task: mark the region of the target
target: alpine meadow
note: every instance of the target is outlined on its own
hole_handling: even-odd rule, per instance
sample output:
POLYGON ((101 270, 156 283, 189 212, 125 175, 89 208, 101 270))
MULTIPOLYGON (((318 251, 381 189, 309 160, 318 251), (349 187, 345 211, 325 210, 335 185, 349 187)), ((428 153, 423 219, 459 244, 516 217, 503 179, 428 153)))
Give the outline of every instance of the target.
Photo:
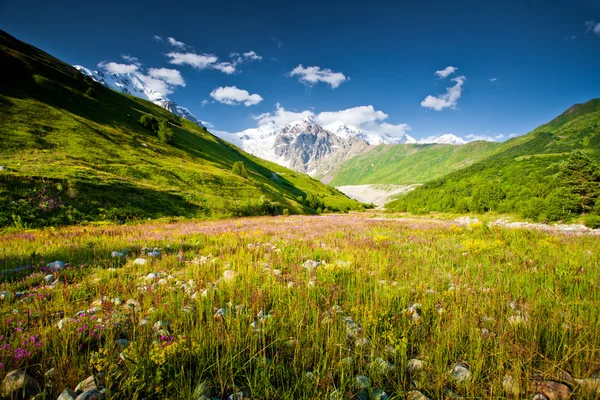
POLYGON ((0 1, 0 399, 117 400, 267 400, 600 399, 600 79, 600 4, 599 0, 507 2, 380 1, 371 3, 237 1, 226 3, 177 1, 171 5, 108 0, 102 3, 0 1))

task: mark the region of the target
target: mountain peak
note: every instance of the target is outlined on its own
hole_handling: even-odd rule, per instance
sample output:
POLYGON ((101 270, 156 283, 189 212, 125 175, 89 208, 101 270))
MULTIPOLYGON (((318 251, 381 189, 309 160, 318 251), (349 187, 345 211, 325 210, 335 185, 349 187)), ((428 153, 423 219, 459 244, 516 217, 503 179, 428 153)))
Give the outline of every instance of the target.
POLYGON ((463 139, 455 135, 451 134, 445 134, 438 136, 430 136, 419 140, 418 143, 421 144, 448 144, 455 145, 466 144, 467 142, 463 139))

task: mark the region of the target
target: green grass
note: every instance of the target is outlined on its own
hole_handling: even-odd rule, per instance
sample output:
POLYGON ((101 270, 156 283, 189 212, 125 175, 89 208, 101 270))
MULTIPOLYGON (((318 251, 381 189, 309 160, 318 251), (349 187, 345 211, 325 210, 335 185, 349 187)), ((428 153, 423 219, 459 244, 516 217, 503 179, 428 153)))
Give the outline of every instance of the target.
POLYGON ((441 177, 455 170, 468 166, 493 154, 500 145, 496 143, 478 141, 459 146, 436 144, 422 145, 412 144, 390 145, 382 145, 374 147, 366 153, 354 157, 342 164, 330 184, 334 186, 369 184, 396 184, 400 185, 422 183, 441 177))
POLYGON ((74 68, 33 47, 21 42, 0 31, 0 48, 2 75, 0 82, 0 165, 8 167, 9 171, 0 171, 0 227, 12 224, 33 226, 69 224, 100 220, 125 220, 166 216, 180 216, 209 218, 237 215, 281 214, 285 208, 291 213, 311 213, 315 211, 298 202, 298 196, 305 197, 310 192, 321 198, 328 208, 334 210, 356 209, 361 205, 339 192, 307 176, 256 158, 217 138, 193 123, 183 120, 181 126, 171 125, 174 135, 174 145, 163 144, 154 133, 143 128, 138 121, 143 114, 150 114, 164 120, 175 119, 169 112, 149 102, 109 90, 98 84, 76 78, 74 68), (248 180, 233 174, 231 170, 235 161, 242 161, 250 172, 248 180), (95 99, 84 94, 92 86, 96 92, 95 99))
POLYGON ((534 395, 533 378, 565 381, 578 399, 597 398, 597 392, 586 392, 564 372, 577 379, 591 378, 600 368, 600 338, 598 274, 600 245, 596 237, 555 235, 533 231, 490 228, 481 223, 463 227, 441 220, 382 220, 359 213, 318 217, 267 217, 213 221, 156 222, 127 226, 77 227, 37 230, 15 230, 0 234, 2 269, 0 291, 11 294, 0 302, 0 374, 21 367, 42 384, 49 399, 93 374, 106 386, 108 399, 174 398, 199 399, 193 392, 203 384, 205 396, 223 398, 239 391, 254 399, 354 398, 362 391, 355 386, 355 376, 369 376, 373 393, 383 389, 392 399, 403 399, 415 385, 430 398, 448 398, 451 392, 464 398, 530 398, 534 395), (51 287, 45 285, 46 263, 57 260, 68 262, 70 267, 53 274, 58 283, 51 287), (473 378, 460 384, 448 373, 457 362, 467 363, 473 378), (424 361, 424 370, 411 375, 405 367, 413 357, 424 361), (501 383, 510 374, 520 393, 507 393, 501 383), (111 250, 130 250, 125 260, 111 259, 111 250), (160 320, 171 323, 165 332, 154 332, 153 325, 160 320), (160 257, 146 256, 142 248, 162 248, 160 257), (308 259, 323 262, 312 271, 302 266, 308 259), (118 338, 132 341, 125 350, 115 343, 118 338), (213 318, 219 308, 226 308, 225 319, 213 318), (235 271, 232 280, 224 279, 224 271, 235 271), (147 260, 146 265, 134 265, 137 256, 147 260), (43 376, 52 367, 56 372, 53 378, 43 376), (81 317, 76 312, 98 307, 81 317), (409 308, 419 302, 417 316, 409 308), (149 273, 159 273, 161 277, 146 279, 149 273))

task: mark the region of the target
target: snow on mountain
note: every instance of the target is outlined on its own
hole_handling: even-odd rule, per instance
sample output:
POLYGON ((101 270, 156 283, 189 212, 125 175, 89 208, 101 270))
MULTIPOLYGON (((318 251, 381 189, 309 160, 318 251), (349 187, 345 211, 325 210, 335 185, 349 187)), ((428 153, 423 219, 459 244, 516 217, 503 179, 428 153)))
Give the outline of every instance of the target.
POLYGON ((416 140, 407 134, 403 134, 400 136, 395 136, 385 133, 382 134, 367 132, 353 125, 347 125, 340 121, 337 121, 330 124, 323 126, 325 129, 333 133, 337 136, 344 139, 353 138, 361 139, 372 145, 389 144, 393 144, 416 143, 416 140))
POLYGON ((202 125, 191 112, 187 108, 178 105, 174 102, 168 99, 164 94, 149 87, 139 76, 134 73, 114 73, 99 71, 93 71, 84 67, 76 64, 74 67, 86 76, 89 76, 96 81, 113 90, 128 94, 144 99, 148 100, 154 103, 176 115, 184 118, 200 125, 202 125))
POLYGON ((455 135, 451 134, 446 134, 439 136, 432 136, 418 140, 418 144, 447 144, 456 145, 465 144, 468 142, 463 139, 455 135))

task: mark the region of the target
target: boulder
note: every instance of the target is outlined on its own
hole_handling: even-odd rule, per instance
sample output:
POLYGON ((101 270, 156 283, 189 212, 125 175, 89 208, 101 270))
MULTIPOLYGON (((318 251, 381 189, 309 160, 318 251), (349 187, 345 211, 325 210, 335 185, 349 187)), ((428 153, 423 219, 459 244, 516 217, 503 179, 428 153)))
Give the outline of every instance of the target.
POLYGON ((456 382, 460 383, 471 380, 472 374, 469 369, 467 365, 463 363, 456 363, 452 368, 450 372, 450 375, 452 379, 456 382))
POLYGON ((75 400, 99 400, 104 399, 105 395, 101 392, 96 389, 91 389, 93 390, 89 390, 85 391, 77 396, 75 400))
POLYGON ((40 393, 42 389, 41 385, 33 378, 26 373, 25 370, 13 370, 7 374, 2 382, 1 392, 4 397, 11 398, 17 398, 21 397, 25 398, 32 397, 40 393))
POLYGON ((146 264, 147 260, 142 258, 136 258, 133 263, 135 265, 137 265, 142 266, 146 264))
POLYGON ((65 268, 65 263, 59 260, 47 264, 47 267, 52 271, 56 271, 61 270, 65 268))
POLYGON ((545 396, 550 400, 565 400, 570 398, 571 394, 571 390, 566 384, 554 381, 532 381, 532 388, 535 393, 543 394, 545 396))
POLYGON ((75 392, 79 394, 89 391, 93 390, 97 390, 98 388, 96 384, 95 379, 93 376, 89 376, 89 377, 79 383, 75 389, 75 392))
POLYGON ((69 389, 65 389, 59 396, 57 400, 76 400, 77 396, 77 395, 73 390, 69 389))
POLYGON ((423 393, 417 390, 412 390, 408 392, 407 396, 407 400, 429 400, 423 393))

